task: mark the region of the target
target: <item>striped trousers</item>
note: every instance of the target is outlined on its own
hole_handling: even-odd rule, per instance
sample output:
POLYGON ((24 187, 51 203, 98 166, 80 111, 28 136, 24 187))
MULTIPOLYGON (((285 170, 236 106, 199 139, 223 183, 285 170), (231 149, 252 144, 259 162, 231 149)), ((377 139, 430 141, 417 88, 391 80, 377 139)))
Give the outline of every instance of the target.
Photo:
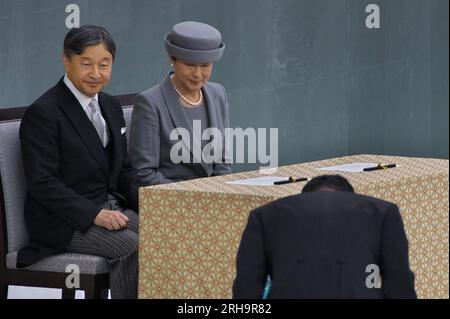
POLYGON ((85 233, 75 232, 71 241, 66 250, 70 252, 87 254, 100 256, 106 258, 110 266, 110 280, 111 298, 116 299, 137 299, 138 288, 138 223, 139 219, 137 213, 131 210, 125 210, 121 208, 116 200, 110 200, 104 204, 104 208, 112 210, 119 210, 129 218, 128 228, 116 231, 111 231, 97 225, 92 224, 85 233))

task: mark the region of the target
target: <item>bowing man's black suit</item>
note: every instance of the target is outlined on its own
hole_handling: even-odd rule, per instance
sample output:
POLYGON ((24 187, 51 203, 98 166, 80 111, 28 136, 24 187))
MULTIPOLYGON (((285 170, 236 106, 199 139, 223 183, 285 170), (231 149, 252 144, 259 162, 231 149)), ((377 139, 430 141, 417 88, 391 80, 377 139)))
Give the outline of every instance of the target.
POLYGON ((108 198, 108 194, 114 195, 119 201, 121 207, 132 209, 137 212, 137 190, 134 186, 135 172, 131 167, 128 157, 123 112, 119 102, 115 98, 103 93, 98 94, 100 108, 109 130, 110 141, 107 147, 103 147, 96 131, 77 99, 61 79, 57 84, 31 105, 26 111, 21 123, 20 134, 23 160, 28 189, 24 210, 26 224, 30 235, 30 247, 21 250, 18 257, 18 265, 24 266, 35 262, 45 256, 66 249, 76 231, 84 234, 93 223, 95 218, 108 198))
POLYGON ((233 298, 261 298, 265 286, 267 274, 271 276, 272 284, 268 297, 273 298, 415 298, 414 278, 408 264, 408 244, 399 210, 396 205, 366 196, 341 192, 314 192, 283 198, 252 211, 244 231, 237 258, 237 274, 233 288, 233 298), (370 288, 366 287, 366 279, 375 271, 365 268, 372 263, 378 266, 382 276, 382 288, 370 288))

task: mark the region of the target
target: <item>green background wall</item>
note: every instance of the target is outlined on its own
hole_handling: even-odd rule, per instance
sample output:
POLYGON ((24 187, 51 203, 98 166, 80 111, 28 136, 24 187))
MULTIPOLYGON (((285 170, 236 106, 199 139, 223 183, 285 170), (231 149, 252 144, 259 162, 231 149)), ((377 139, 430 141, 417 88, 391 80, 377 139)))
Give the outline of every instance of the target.
MULTIPOLYGON (((59 79, 63 73, 60 57, 63 37, 68 30, 65 25, 67 4, 78 4, 81 11, 81 24, 98 24, 106 27, 118 43, 118 54, 111 82, 106 91, 112 94, 123 94, 141 91, 158 83, 170 71, 162 39, 173 24, 185 20, 196 20, 212 24, 221 30, 227 46, 224 57, 215 67, 212 80, 224 84, 229 94, 232 127, 279 128, 279 161, 280 165, 362 153, 445 158, 449 157, 449 85, 448 0, 180 0, 44 0, 0 0, 0 107, 28 105, 59 79), (371 3, 379 5, 381 12, 381 29, 366 29, 366 6, 371 3)), ((256 164, 235 165, 235 170, 256 169, 256 164)))

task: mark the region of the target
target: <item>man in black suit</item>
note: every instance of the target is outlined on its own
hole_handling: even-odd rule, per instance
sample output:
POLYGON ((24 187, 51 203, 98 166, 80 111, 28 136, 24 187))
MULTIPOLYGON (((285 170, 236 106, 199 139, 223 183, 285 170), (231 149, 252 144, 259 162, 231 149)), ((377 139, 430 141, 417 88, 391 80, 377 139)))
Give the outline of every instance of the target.
POLYGON ((337 175, 324 175, 312 179, 304 188, 301 194, 277 200, 251 212, 242 238, 237 257, 237 274, 233 287, 233 298, 261 298, 269 275, 272 283, 268 297, 273 298, 416 298, 413 275, 409 268, 408 255, 408 245, 401 217, 397 205, 366 196, 354 194, 353 188, 347 180, 337 175))
POLYGON ((64 42, 63 61, 66 73, 60 81, 32 104, 26 111, 21 123, 20 134, 22 153, 28 190, 24 208, 25 219, 30 237, 30 246, 19 251, 18 266, 22 267, 33 263, 46 256, 63 251, 98 255, 107 258, 110 264, 110 285, 112 298, 137 298, 138 240, 137 189, 134 185, 135 172, 130 165, 125 134, 126 128, 121 105, 115 98, 101 92, 110 79, 116 50, 116 46, 111 36, 104 28, 96 26, 84 26, 67 32, 64 42))

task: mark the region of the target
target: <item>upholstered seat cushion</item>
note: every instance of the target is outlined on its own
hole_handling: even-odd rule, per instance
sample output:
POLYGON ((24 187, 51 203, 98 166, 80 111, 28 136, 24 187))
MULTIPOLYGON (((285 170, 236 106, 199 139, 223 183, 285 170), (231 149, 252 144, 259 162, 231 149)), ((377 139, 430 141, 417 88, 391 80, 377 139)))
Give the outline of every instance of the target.
MULTIPOLYGON (((48 257, 47 257, 32 265, 23 269, 39 271, 62 272, 67 272, 66 267, 71 264, 79 266, 80 273, 87 274, 92 274, 109 273, 109 266, 107 261, 105 258, 97 256, 73 253, 64 253, 48 257)), ((7 268, 16 268, 17 255, 18 251, 15 251, 7 254, 6 258, 7 268)))

